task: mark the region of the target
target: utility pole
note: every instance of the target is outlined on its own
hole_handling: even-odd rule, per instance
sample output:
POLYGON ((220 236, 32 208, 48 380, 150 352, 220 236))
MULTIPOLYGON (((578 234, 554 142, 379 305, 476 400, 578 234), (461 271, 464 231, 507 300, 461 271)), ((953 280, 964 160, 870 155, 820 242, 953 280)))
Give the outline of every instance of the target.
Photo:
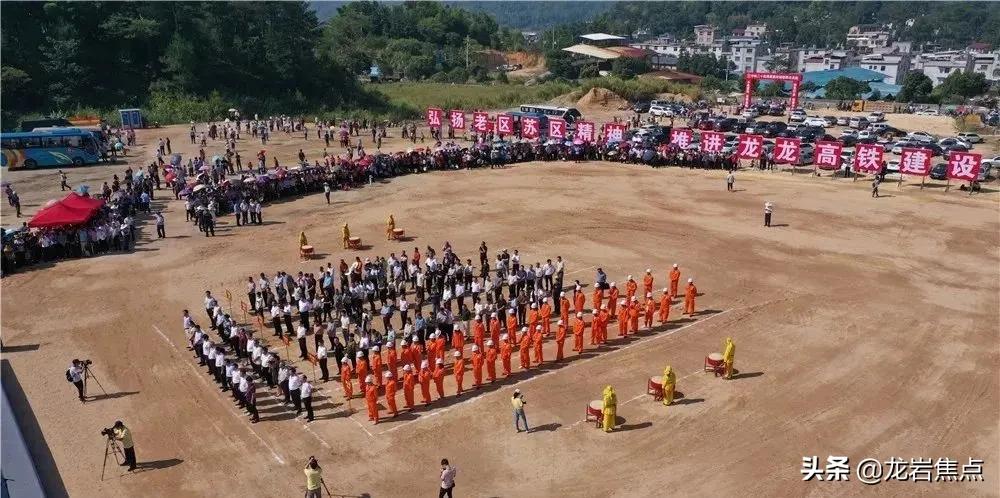
POLYGON ((470 39, 468 35, 466 37, 466 71, 470 70, 469 69, 470 61, 469 57, 470 43, 470 39))

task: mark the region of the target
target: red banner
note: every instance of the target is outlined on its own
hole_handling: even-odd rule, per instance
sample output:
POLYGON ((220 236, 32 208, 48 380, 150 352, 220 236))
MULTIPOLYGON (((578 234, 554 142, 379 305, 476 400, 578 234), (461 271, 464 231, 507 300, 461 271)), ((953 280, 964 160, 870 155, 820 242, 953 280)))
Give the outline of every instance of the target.
POLYGON ((549 138, 554 139, 566 139, 566 124, 565 120, 558 118, 549 118, 549 125, 548 134, 549 138))
POLYGON ((449 117, 451 128, 456 129, 465 129, 465 115, 464 111, 460 110, 453 110, 449 112, 449 117))
POLYGON ((953 151, 949 154, 947 170, 947 178, 968 181, 977 181, 981 168, 981 154, 968 152, 961 152, 953 151))
POLYGON ((671 130, 670 143, 678 146, 679 148, 684 149, 689 146, 692 140, 692 130, 685 128, 679 128, 671 130))
POLYGON ((607 142, 621 141, 624 140, 624 135, 628 125, 621 123, 606 123, 604 126, 604 132, 607 142))
POLYGON ((488 113, 484 112, 474 112, 473 114, 472 129, 478 133, 485 133, 489 132, 491 128, 491 124, 488 113))
POLYGON ((882 146, 874 144, 856 144, 855 153, 853 164, 854 171, 865 173, 878 173, 881 171, 884 151, 882 146))
POLYGON ((743 76, 748 79, 759 80, 766 80, 792 82, 801 82, 803 78, 802 74, 796 73, 757 72, 748 72, 743 76))
POLYGON ((763 153, 763 143, 764 137, 760 135, 740 134, 737 149, 738 157, 742 159, 755 159, 760 158, 763 153))
POLYGON ((504 134, 508 135, 513 133, 513 120, 511 116, 505 114, 501 114, 496 117, 497 134, 504 134))
POLYGON ((774 162, 781 164, 798 164, 801 152, 801 139, 797 138, 790 138, 778 137, 775 140, 774 155, 774 162))
POLYGON ((595 138, 595 126, 593 122, 581 121, 577 121, 576 124, 575 137, 584 142, 594 142, 595 138))
POLYGON ((829 167, 821 169, 837 169, 840 167, 843 144, 840 142, 820 141, 816 143, 816 149, 814 157, 814 163, 820 167, 829 167))
POLYGON ((720 153, 725 145, 725 134, 720 132, 704 131, 701 134, 700 148, 702 152, 709 153, 720 153))
POLYGON ((427 123, 429 127, 434 128, 440 128, 444 117, 444 111, 439 108, 428 108, 426 113, 427 123))
POLYGON ((521 137, 527 139, 535 139, 539 137, 540 133, 540 122, 538 118, 528 117, 523 117, 521 120, 521 137))
POLYGON ((902 174, 925 176, 930 172, 932 153, 930 150, 917 148, 903 148, 901 154, 899 166, 899 172, 902 174))

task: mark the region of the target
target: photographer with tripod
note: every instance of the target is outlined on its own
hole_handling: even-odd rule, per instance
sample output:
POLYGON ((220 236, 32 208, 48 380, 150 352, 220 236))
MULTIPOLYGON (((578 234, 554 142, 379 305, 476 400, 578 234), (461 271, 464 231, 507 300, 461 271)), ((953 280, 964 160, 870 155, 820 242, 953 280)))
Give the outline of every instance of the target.
POLYGON ((88 359, 85 360, 73 359, 71 365, 66 372, 66 380, 73 383, 77 390, 80 402, 86 402, 87 386, 88 379, 92 379, 97 383, 101 390, 106 395, 107 393, 91 370, 90 366, 93 362, 88 359))
POLYGON ((310 456, 304 471, 306 478, 306 489, 305 498, 322 498, 322 494, 321 487, 326 489, 327 494, 332 496, 328 488, 326 488, 325 482, 322 477, 322 469, 314 456, 310 456))
MULTIPOLYGON (((136 469, 136 459, 133 440, 129 429, 120 420, 115 422, 113 428, 105 428, 100 433, 108 438, 108 446, 113 446, 117 453, 117 447, 114 442, 114 440, 120 441, 123 449, 124 458, 124 462, 119 464, 123 466, 127 465, 130 472, 136 469)), ((106 448, 105 463, 107 458, 108 451, 106 448)))

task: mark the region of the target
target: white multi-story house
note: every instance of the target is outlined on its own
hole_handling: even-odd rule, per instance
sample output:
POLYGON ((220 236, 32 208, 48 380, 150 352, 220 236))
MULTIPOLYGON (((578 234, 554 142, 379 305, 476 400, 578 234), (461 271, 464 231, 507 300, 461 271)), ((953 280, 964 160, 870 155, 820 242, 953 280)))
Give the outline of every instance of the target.
POLYGON ((862 57, 860 61, 860 67, 884 74, 886 77, 883 82, 889 84, 901 84, 904 76, 909 71, 910 63, 910 58, 908 54, 870 54, 862 57))
POLYGON ((764 23, 756 23, 752 24, 749 24, 744 30, 743 36, 757 38, 759 39, 764 38, 767 32, 767 25, 764 23))
POLYGON ((678 56, 682 53, 685 47, 671 36, 667 35, 663 35, 649 40, 630 44, 631 47, 648 50, 660 54, 678 56))
POLYGON ((889 46, 890 41, 890 32, 883 26, 874 24, 852 26, 847 33, 847 45, 856 47, 860 51, 869 52, 876 48, 889 46))
POLYGON ((759 54, 760 40, 752 37, 734 37, 729 40, 729 53, 728 58, 735 66, 735 71, 740 72, 751 72, 755 70, 757 66, 756 60, 759 54))
POLYGON ((716 27, 712 25, 698 25, 694 27, 695 41, 697 45, 707 46, 712 45, 715 41, 716 27))
POLYGON ((918 55, 914 60, 912 64, 913 70, 920 71, 930 78, 934 86, 940 85, 948 76, 957 71, 964 71, 971 70, 973 59, 966 53, 962 51, 945 51, 934 53, 923 53, 918 55))
POLYGON ((974 53, 971 70, 974 72, 983 74, 989 82, 1000 82, 1000 50, 986 53, 974 53))

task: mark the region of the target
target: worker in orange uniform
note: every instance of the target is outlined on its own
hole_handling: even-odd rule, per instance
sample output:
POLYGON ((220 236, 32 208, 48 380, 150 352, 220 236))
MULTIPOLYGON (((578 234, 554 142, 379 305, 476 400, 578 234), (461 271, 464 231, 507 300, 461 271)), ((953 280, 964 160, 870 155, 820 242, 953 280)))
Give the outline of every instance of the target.
POLYGON ((671 299, 672 299, 678 296, 678 287, 681 274, 677 264, 676 263, 672 265, 672 269, 669 274, 670 286, 670 295, 671 299))
POLYGON ((616 310, 620 294, 619 290, 616 286, 615 282, 610 282, 609 299, 609 314, 612 318, 616 317, 616 310))
POLYGON ((557 344, 556 361, 559 361, 563 359, 563 350, 564 344, 566 337, 566 326, 564 321, 561 318, 557 323, 557 330, 555 339, 557 344))
POLYGON ((386 345, 387 348, 386 353, 387 363, 389 370, 392 374, 392 378, 396 379, 398 375, 398 357, 395 345, 395 341, 389 341, 386 345))
POLYGON ((340 373, 342 386, 345 398, 350 406, 350 401, 353 396, 353 387, 351 381, 352 377, 351 362, 345 358, 341 363, 341 371, 340 373))
POLYGON ((517 344, 517 335, 518 321, 515 309, 509 309, 506 320, 507 329, 507 333, 503 335, 508 336, 508 340, 512 344, 517 344))
POLYGON ((560 295, 559 307, 560 317, 564 323, 568 323, 569 316, 571 304, 569 300, 565 296, 565 292, 561 292, 560 295))
POLYGON ((406 364, 403 368, 404 375, 403 379, 404 403, 408 410, 412 411, 414 406, 414 393, 416 382, 416 377, 413 371, 413 368, 411 364, 406 364))
POLYGON ((443 361, 445 358, 446 340, 441 332, 439 330, 434 332, 434 342, 435 346, 434 350, 436 358, 443 361))
POLYGON ((437 350, 438 346, 437 342, 435 340, 435 336, 436 332, 431 332, 433 333, 428 333, 427 338, 425 342, 425 349, 427 356, 427 361, 434 361, 438 356, 437 350))
POLYGON ((412 365, 413 365, 415 375, 419 374, 420 369, 419 365, 420 365, 423 359, 424 354, 424 350, 423 346, 419 342, 417 337, 413 337, 410 345, 412 365))
POLYGON ((471 359, 473 371, 473 385, 476 390, 482 385, 482 374, 484 359, 483 354, 477 346, 473 344, 472 351, 472 355, 471 359))
POLYGON ((356 370, 358 383, 360 392, 365 393, 366 391, 365 384, 365 380, 369 372, 367 361, 364 357, 364 353, 361 351, 356 352, 356 370))
POLYGON ((594 346, 599 344, 600 328, 599 313, 598 309, 591 310, 592 315, 591 326, 590 341, 590 345, 594 346))
POLYGON ((457 351, 463 351, 465 342, 464 332, 458 329, 457 325, 452 335, 452 348, 457 351))
POLYGON ((626 289, 626 301, 631 302, 633 297, 635 297, 638 287, 637 282, 633 279, 632 275, 629 275, 627 280, 626 289))
POLYGON ((601 321, 601 325, 600 344, 605 344, 608 339, 608 330, 609 324, 612 318, 613 318, 609 310, 607 305, 602 307, 599 316, 601 321))
POLYGON ((472 328, 473 332, 473 339, 474 345, 481 349, 484 347, 485 338, 486 332, 486 327, 480 315, 476 315, 472 328))
POLYGON ((537 304, 531 303, 529 311, 527 317, 528 325, 527 323, 529 333, 534 330, 537 325, 540 325, 540 315, 537 308, 537 304))
POLYGON ((695 300, 697 293, 697 289, 693 282, 693 278, 689 278, 685 291, 685 296, 684 313, 691 316, 695 313, 695 300))
POLYGON ((542 331, 547 338, 551 333, 551 325, 552 307, 549 303, 549 298, 545 298, 543 303, 540 308, 539 312, 541 319, 542 331))
POLYGON ((429 367, 429 363, 427 360, 423 360, 421 366, 421 370, 418 376, 421 391, 422 401, 426 405, 431 402, 430 385, 432 373, 429 367))
POLYGON ((442 359, 438 358, 436 361, 435 369, 432 372, 432 378, 434 381, 436 390, 438 395, 438 399, 444 398, 444 391, 443 382, 445 373, 444 364, 442 359))
POLYGON ((626 302, 624 299, 619 302, 618 316, 617 314, 618 323, 618 327, 619 337, 626 337, 628 329, 628 316, 629 310, 626 302))
POLYGON ((366 381, 365 396, 367 408, 368 410, 369 420, 376 424, 379 422, 379 412, 377 400, 378 398, 378 387, 375 385, 374 380, 371 375, 368 375, 365 380, 366 381))
POLYGON ((495 344, 499 342, 499 338, 501 333, 501 325, 500 321, 497 317, 497 314, 495 313, 491 313, 491 317, 489 325, 489 332, 491 341, 495 344))
POLYGON ((500 347, 500 354, 502 366, 502 372, 505 377, 510 376, 511 372, 512 344, 509 339, 508 333, 501 336, 500 347))
POLYGON ((392 417, 396 417, 398 414, 395 395, 397 389, 395 379, 391 371, 386 371, 383 376, 384 378, 384 393, 388 409, 388 411, 392 413, 392 417))
POLYGON ((652 293, 647 291, 646 295, 646 299, 644 303, 644 328, 648 329, 652 328, 653 322, 653 317, 655 312, 656 304, 652 297, 652 293))
POLYGON ((486 350, 485 359, 488 379, 491 384, 496 380, 496 360, 498 355, 498 351, 493 340, 491 339, 486 342, 486 350))
POLYGON ((651 272, 651 269, 646 268, 646 274, 643 279, 644 289, 644 294, 652 294, 654 278, 651 272))
POLYGON ((520 368, 525 369, 530 368, 530 351, 532 335, 528 331, 526 327, 521 330, 522 336, 519 346, 519 352, 520 368))
POLYGON ((661 295, 659 309, 659 320, 662 325, 667 322, 669 318, 669 314, 671 302, 671 299, 668 288, 663 288, 663 294, 661 295))
POLYGON ((578 285, 574 291, 574 308, 575 312, 580 313, 583 311, 585 304, 585 295, 582 290, 578 285))
POLYGON ((603 302, 604 294, 603 289, 596 285, 595 283, 595 287, 592 296, 593 309, 599 309, 603 302))
POLYGON ((586 326, 586 323, 584 322, 582 313, 576 313, 576 320, 573 326, 574 345, 573 350, 582 353, 584 349, 583 342, 583 338, 586 326))
POLYGON ((535 329, 532 339, 532 343, 534 355, 534 362, 539 365, 543 362, 543 345, 544 333, 542 328, 539 324, 535 329))
POLYGON ((370 350, 372 374, 375 379, 376 385, 381 388, 382 386, 382 361, 380 349, 377 345, 371 347, 370 350))
POLYGON ((640 310, 640 305, 636 296, 633 296, 629 305, 629 329, 632 334, 636 334, 638 331, 639 320, 640 310))
POLYGON ((411 352, 409 348, 409 344, 408 340, 405 336, 400 343, 399 360, 401 365, 405 366, 405 365, 413 363, 411 356, 411 352))
POLYGON ((461 395, 463 390, 464 366, 465 362, 461 350, 456 350, 453 354, 454 358, 453 369, 456 385, 456 395, 461 395))

